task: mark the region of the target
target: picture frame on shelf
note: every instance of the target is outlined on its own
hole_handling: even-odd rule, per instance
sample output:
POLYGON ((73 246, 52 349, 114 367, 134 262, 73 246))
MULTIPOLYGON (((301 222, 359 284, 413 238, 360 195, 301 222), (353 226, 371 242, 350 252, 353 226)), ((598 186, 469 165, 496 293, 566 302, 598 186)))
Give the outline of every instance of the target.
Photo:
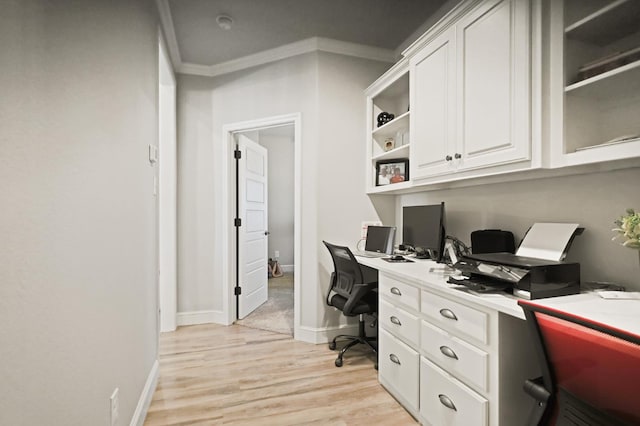
POLYGON ((376 186, 381 186, 403 182, 408 181, 409 179, 409 161, 406 157, 401 159, 397 159, 377 161, 376 164, 376 186))

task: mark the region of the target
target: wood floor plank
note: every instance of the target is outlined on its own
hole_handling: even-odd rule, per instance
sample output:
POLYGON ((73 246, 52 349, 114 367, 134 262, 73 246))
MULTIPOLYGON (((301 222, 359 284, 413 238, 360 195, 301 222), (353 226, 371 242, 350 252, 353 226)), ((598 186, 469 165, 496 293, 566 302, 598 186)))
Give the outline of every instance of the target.
POLYGON ((344 367, 334 367, 336 352, 328 349, 326 344, 316 345, 296 341, 287 335, 235 325, 225 326, 207 324, 180 328, 174 332, 161 334, 160 343, 160 378, 144 423, 148 426, 183 425, 381 425, 385 424, 412 425, 418 424, 377 381, 377 371, 373 368, 375 356, 364 348, 349 351, 344 359, 344 367))

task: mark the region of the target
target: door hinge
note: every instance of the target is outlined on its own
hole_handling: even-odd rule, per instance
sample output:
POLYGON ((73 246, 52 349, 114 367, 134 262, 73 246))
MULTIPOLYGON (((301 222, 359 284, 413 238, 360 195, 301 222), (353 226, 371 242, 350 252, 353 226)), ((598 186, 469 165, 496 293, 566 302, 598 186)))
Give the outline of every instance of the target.
POLYGON ((234 158, 237 159, 241 159, 241 151, 238 149, 237 148, 234 152, 234 158))
POLYGON ((242 225, 241 218, 235 218, 234 221, 234 226, 237 227, 241 227, 242 225))
POLYGON ((236 296, 241 295, 241 288, 240 286, 236 286, 234 289, 234 295, 236 296))

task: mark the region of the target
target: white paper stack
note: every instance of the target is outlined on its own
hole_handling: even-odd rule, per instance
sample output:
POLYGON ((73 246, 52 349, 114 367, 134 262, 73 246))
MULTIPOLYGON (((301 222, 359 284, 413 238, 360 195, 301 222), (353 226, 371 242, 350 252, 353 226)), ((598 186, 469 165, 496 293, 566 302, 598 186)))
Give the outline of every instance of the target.
POLYGON ((563 255, 575 232, 578 228, 580 224, 568 223, 534 223, 524 238, 516 253, 517 256, 522 256, 555 261, 559 261, 563 259, 563 255))

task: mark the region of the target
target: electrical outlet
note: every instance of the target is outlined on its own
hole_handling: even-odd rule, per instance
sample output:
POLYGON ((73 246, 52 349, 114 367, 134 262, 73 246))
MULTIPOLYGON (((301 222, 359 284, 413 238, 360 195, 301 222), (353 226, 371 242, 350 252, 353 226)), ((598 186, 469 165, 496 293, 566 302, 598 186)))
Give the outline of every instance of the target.
POLYGON ((279 258, 280 254, 279 250, 276 250, 275 252, 275 256, 273 257, 278 258, 279 258))
POLYGON ((110 398, 110 422, 111 426, 116 426, 119 414, 119 388, 115 388, 110 398))

